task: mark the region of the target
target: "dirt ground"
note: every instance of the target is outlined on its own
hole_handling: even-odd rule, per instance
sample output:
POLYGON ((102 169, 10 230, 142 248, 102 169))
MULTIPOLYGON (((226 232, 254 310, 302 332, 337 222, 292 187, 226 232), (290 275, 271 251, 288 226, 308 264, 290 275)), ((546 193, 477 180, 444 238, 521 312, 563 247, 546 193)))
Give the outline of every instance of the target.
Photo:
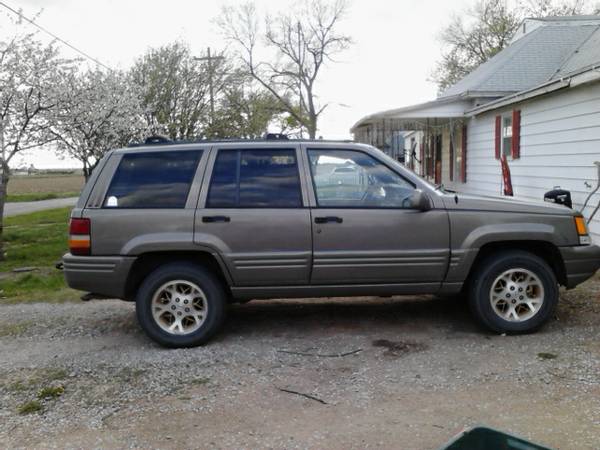
POLYGON ((133 305, 118 301, 95 301, 88 303, 0 305, 0 446, 4 448, 219 448, 437 449, 464 427, 483 424, 510 432, 556 449, 600 449, 600 278, 593 279, 574 291, 563 292, 556 319, 537 334, 511 337, 489 334, 476 327, 460 301, 430 297, 337 299, 252 302, 232 307, 225 330, 209 345, 197 349, 166 350, 150 342, 137 327, 133 305), (17 412, 44 390, 47 397, 28 407, 41 410, 24 415, 17 412))
POLYGON ((52 193, 65 192, 76 192, 81 190, 84 184, 84 177, 80 174, 59 175, 49 174, 41 175, 21 175, 11 177, 8 187, 8 194, 52 193))

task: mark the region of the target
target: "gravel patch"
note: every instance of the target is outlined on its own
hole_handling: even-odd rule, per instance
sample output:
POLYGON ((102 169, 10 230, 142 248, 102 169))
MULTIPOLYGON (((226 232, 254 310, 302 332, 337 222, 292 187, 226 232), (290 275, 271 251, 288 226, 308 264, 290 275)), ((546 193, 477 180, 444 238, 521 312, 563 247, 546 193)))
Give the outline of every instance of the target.
POLYGON ((226 328, 208 345, 200 348, 169 350, 154 345, 138 328, 133 305, 119 301, 95 301, 78 304, 22 304, 0 306, 0 440, 6 448, 390 448, 417 449, 438 448, 465 427, 483 423, 558 449, 597 449, 600 438, 600 280, 595 278, 574 291, 563 292, 556 319, 535 335, 499 336, 478 329, 460 300, 425 297, 258 301, 232 306, 226 328))

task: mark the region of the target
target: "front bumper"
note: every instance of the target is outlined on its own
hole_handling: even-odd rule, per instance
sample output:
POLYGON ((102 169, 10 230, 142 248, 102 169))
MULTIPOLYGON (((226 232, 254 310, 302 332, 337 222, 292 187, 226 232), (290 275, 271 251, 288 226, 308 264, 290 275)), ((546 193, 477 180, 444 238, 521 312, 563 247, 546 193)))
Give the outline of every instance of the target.
POLYGON ((560 247, 560 251, 564 262, 567 281, 567 288, 572 288, 583 282, 593 276, 600 267, 600 247, 593 245, 588 245, 584 246, 560 247))
POLYGON ((115 257, 93 256, 74 256, 68 253, 63 256, 63 268, 66 281, 71 288, 105 296, 112 298, 124 298, 127 279, 132 265, 136 257, 115 257))

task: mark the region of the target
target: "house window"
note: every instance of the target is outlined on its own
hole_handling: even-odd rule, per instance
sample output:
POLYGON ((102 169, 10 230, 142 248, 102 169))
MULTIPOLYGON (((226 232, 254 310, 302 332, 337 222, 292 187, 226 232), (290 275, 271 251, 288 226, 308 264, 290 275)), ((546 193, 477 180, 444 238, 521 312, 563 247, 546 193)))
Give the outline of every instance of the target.
POLYGON ((502 116, 501 151, 507 158, 511 156, 512 143, 513 135, 513 121, 512 114, 502 116))

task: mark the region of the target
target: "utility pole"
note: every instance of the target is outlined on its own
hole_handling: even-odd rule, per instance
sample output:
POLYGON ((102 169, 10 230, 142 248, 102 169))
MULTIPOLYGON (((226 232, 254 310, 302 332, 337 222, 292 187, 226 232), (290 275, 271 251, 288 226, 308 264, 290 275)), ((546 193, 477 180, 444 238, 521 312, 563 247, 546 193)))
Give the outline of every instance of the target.
POLYGON ((214 122, 214 115, 215 111, 214 104, 214 72, 215 68, 213 65, 213 61, 219 61, 224 59, 224 57, 219 55, 215 56, 211 56, 211 48, 207 46, 207 55, 203 57, 196 57, 193 59, 200 61, 206 61, 208 66, 209 97, 210 101, 210 118, 211 126, 214 122))

